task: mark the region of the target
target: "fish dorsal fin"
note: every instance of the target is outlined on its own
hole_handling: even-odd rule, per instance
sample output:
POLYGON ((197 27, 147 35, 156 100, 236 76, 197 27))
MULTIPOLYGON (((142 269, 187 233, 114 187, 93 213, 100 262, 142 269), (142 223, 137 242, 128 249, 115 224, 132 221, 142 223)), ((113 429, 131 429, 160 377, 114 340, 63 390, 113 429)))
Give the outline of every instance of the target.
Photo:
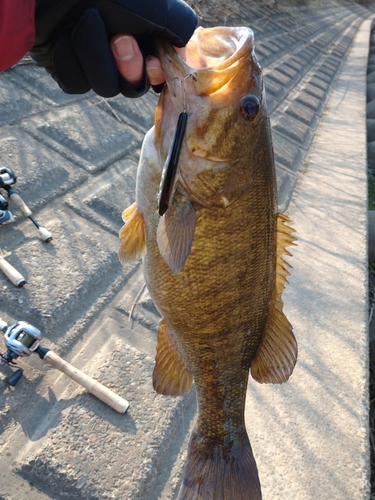
POLYGON ((177 206, 173 205, 170 206, 164 216, 160 218, 157 231, 157 242, 161 255, 173 274, 178 274, 183 267, 187 258, 190 253, 196 225, 196 217, 194 208, 190 200, 177 206))
POLYGON ((155 362, 156 361, 153 373, 153 387, 157 393, 167 396, 179 396, 188 393, 192 386, 193 377, 189 369, 184 362, 177 349, 172 343, 170 335, 168 335, 168 328, 165 322, 162 322, 158 330, 158 342, 155 362))
POLYGON ((273 307, 270 311, 262 341, 255 358, 251 366, 251 374, 254 379, 261 383, 282 383, 288 380, 293 371, 297 358, 298 349, 296 340, 292 331, 292 327, 283 312, 283 303, 281 297, 283 291, 286 283, 288 283, 287 278, 290 274, 287 268, 292 267, 283 258, 284 255, 291 255, 286 249, 287 246, 293 245, 296 238, 290 234, 295 231, 285 224, 289 222, 289 218, 283 214, 277 214, 277 249, 276 272, 276 281, 274 293, 273 307))
POLYGON ((146 228, 143 214, 140 209, 136 207, 135 201, 132 205, 125 209, 122 215, 125 224, 121 229, 119 233, 121 243, 119 253, 119 258, 122 263, 140 259, 146 251, 146 228))

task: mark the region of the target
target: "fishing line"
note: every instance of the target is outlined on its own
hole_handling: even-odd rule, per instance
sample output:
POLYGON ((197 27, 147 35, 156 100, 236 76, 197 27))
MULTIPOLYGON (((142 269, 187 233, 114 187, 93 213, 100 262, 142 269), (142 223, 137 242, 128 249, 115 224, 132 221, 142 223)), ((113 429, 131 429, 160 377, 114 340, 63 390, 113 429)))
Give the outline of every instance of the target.
POLYGON ((196 73, 190 73, 182 80, 176 76, 173 81, 178 80, 181 84, 183 95, 183 109, 179 116, 171 148, 163 168, 158 196, 158 211, 160 216, 163 216, 168 209, 172 201, 174 194, 177 181, 178 165, 182 143, 186 129, 188 115, 187 114, 188 105, 185 84, 185 80, 191 77, 195 82, 197 79, 196 73))

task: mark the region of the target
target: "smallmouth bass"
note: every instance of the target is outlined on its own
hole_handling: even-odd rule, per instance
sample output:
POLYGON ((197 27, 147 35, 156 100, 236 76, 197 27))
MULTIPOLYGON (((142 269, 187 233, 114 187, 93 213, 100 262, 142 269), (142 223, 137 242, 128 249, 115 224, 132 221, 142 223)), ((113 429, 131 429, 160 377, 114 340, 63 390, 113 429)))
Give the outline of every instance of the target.
POLYGON ((253 34, 249 28, 218 27, 206 29, 198 28, 187 46, 187 63, 180 58, 169 43, 158 40, 158 54, 166 80, 155 114, 155 125, 145 136, 137 174, 136 202, 123 212, 125 224, 121 230, 120 260, 124 262, 142 257, 144 277, 151 296, 162 317, 158 332, 158 342, 153 379, 154 389, 161 394, 175 396, 189 392, 194 379, 198 404, 197 421, 190 440, 186 465, 179 498, 186 500, 258 500, 262 498, 257 468, 245 427, 244 412, 249 370, 256 381, 263 383, 283 383, 291 376, 297 357, 297 344, 290 324, 283 312, 282 293, 289 273, 283 256, 290 253, 284 248, 293 244, 294 238, 286 216, 277 213, 277 188, 270 125, 266 110, 265 91, 260 67, 255 56, 253 34), (158 213, 158 193, 164 165, 171 161, 169 156, 180 114, 185 113, 186 129, 179 148, 173 181, 168 189, 163 215, 158 213))

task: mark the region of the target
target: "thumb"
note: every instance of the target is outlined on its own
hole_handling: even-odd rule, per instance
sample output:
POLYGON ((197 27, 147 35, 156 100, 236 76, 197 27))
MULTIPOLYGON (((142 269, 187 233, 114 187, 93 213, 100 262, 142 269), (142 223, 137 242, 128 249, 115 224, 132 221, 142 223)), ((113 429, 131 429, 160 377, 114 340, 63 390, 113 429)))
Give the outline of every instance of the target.
POLYGON ((143 56, 136 41, 132 36, 126 35, 115 35, 111 41, 111 47, 116 63, 118 70, 125 80, 127 80, 131 85, 135 87, 138 85, 142 84, 143 78, 143 71, 144 65, 143 60, 143 56))

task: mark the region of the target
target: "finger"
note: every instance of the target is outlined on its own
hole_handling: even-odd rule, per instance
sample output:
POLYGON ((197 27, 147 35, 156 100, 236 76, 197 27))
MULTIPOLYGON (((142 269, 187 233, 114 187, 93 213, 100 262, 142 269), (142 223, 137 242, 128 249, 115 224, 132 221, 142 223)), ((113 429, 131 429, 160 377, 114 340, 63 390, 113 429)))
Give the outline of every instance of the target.
POLYGON ((111 39, 111 47, 116 63, 118 69, 120 73, 129 83, 135 87, 143 82, 143 56, 136 41, 132 36, 126 35, 117 35, 111 39))
POLYGON ((67 32, 60 36, 57 41, 54 56, 54 64, 50 71, 52 76, 66 93, 71 94, 82 94, 91 90, 91 86, 84 72, 72 45, 72 40, 71 33, 67 32))
POLYGON ((154 56, 148 56, 146 60, 146 69, 148 78, 152 86, 153 85, 158 85, 164 82, 165 80, 162 70, 160 61, 154 56))
MULTIPOLYGON (((105 26, 99 13, 96 8, 90 8, 85 11, 80 18, 79 22, 72 34, 72 46, 81 66, 83 72, 89 84, 96 93, 104 97, 111 97, 119 93, 119 80, 118 73, 114 58, 107 42, 107 35, 105 26)), ((69 62, 65 61, 69 66, 69 62)))

